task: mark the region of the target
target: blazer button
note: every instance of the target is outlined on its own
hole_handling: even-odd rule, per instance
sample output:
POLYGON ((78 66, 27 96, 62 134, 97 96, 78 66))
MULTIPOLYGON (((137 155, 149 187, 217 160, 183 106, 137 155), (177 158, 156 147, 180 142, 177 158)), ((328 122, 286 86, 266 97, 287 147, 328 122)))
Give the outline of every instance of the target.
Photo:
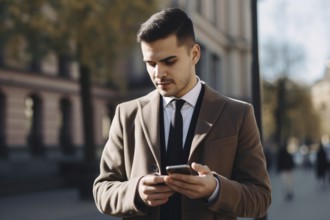
POLYGON ((158 174, 159 170, 159 169, 157 165, 155 164, 153 164, 152 167, 153 172, 157 172, 158 174))
POLYGON ((131 210, 126 213, 124 214, 128 217, 135 215, 135 212, 131 210))

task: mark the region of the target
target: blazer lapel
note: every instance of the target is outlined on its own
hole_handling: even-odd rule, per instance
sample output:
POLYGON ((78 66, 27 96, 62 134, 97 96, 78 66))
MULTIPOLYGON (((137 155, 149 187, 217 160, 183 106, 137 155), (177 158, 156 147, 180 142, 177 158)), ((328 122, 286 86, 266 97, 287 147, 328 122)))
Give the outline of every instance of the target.
POLYGON ((199 144, 206 136, 221 113, 223 108, 224 107, 226 103, 225 99, 223 99, 221 95, 220 95, 211 89, 206 84, 205 86, 205 92, 200 111, 198 120, 197 122, 195 134, 193 139, 189 156, 188 161, 195 150, 199 144))
MULTIPOLYGON (((155 90, 145 97, 145 99, 140 99, 139 103, 140 115, 140 121, 144 135, 148 143, 150 149, 156 160, 160 168, 161 154, 160 150, 159 117, 159 107, 160 97, 159 93, 155 90)), ((191 149, 189 154, 189 158, 198 146, 200 142, 204 139, 221 113, 226 101, 223 97, 206 85, 205 86, 205 92, 197 123, 196 128, 195 134, 192 142, 191 149)))
POLYGON ((155 91, 153 92, 152 92, 139 102, 140 113, 140 122, 146 139, 148 143, 149 147, 157 162, 160 168, 161 155, 160 150, 160 146, 159 123, 159 107, 160 97, 159 92, 155 91))

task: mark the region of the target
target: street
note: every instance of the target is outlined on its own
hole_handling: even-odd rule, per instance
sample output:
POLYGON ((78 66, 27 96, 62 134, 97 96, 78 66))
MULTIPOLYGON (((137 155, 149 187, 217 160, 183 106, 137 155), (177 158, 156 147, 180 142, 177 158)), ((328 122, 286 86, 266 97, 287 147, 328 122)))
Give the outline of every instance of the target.
POLYGON ((314 170, 296 170, 294 173, 294 199, 291 201, 284 201, 284 200, 280 185, 280 180, 278 175, 272 174, 271 178, 273 190, 272 196, 273 200, 268 216, 268 220, 330 220, 330 187, 329 182, 326 188, 323 188, 321 184, 316 179, 314 170))

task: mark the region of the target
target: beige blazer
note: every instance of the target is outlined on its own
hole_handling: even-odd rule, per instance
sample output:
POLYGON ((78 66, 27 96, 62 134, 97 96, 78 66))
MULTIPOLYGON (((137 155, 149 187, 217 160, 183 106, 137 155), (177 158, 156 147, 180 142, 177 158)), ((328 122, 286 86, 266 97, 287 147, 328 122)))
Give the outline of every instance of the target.
MULTIPOLYGON (((271 203, 271 189, 269 177, 267 173, 264 153, 255 119, 253 108, 250 104, 224 97, 206 85, 205 92, 189 156, 188 163, 197 162, 208 166, 220 180, 220 194, 216 201, 210 205, 203 199, 194 200, 184 197, 182 200, 183 220, 234 219, 238 217, 255 217, 264 215, 271 203)), ((137 202, 137 185, 140 178, 147 174, 160 174, 160 144, 159 110, 160 95, 156 90, 143 97, 118 105, 109 133, 109 138, 104 148, 100 163, 100 173, 94 183, 93 192, 97 208, 103 213, 130 219, 153 220, 159 219, 159 207, 142 207, 137 202)))

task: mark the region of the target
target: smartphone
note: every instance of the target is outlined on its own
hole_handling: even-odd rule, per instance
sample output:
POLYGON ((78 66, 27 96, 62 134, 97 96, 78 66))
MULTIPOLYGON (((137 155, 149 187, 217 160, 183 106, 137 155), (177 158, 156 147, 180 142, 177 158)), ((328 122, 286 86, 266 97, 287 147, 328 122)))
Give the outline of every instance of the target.
POLYGON ((181 164, 183 165, 179 165, 167 166, 166 169, 168 174, 178 173, 181 174, 191 175, 193 174, 191 169, 189 165, 185 164, 181 164))

